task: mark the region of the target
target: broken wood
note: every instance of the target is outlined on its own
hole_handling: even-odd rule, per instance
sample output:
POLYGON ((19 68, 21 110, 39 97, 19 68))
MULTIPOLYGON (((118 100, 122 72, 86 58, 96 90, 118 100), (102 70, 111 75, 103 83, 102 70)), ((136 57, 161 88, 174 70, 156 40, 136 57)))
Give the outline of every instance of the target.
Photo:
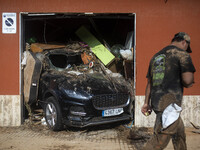
POLYGON ((38 43, 35 43, 31 44, 31 51, 35 53, 38 52, 43 52, 45 50, 56 49, 61 48, 65 48, 65 45, 58 45, 46 44, 38 43))
POLYGON ((36 57, 32 52, 28 51, 27 54, 27 61, 26 65, 24 69, 24 99, 25 103, 30 104, 31 104, 37 101, 38 91, 39 84, 39 80, 42 69, 42 65, 41 61, 37 58, 36 57))

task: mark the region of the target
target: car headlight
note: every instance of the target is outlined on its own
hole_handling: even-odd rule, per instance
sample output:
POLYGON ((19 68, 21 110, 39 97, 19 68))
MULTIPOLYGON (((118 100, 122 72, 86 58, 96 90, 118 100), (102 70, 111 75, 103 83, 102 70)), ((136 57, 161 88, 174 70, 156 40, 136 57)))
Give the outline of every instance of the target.
POLYGON ((88 93, 81 94, 83 93, 77 92, 79 91, 71 90, 63 89, 64 92, 70 97, 78 99, 87 100, 85 99, 89 99, 93 96, 86 94, 88 93))

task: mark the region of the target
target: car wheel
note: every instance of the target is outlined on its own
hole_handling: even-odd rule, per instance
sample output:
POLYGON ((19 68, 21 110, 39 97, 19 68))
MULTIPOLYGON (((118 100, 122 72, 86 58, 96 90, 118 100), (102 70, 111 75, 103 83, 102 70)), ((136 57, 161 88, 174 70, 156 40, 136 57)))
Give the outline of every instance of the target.
POLYGON ((46 102, 45 107, 45 111, 44 109, 46 122, 49 128, 50 129, 54 131, 57 131, 62 130, 63 126, 62 120, 62 116, 60 107, 57 101, 54 97, 49 97, 46 102))

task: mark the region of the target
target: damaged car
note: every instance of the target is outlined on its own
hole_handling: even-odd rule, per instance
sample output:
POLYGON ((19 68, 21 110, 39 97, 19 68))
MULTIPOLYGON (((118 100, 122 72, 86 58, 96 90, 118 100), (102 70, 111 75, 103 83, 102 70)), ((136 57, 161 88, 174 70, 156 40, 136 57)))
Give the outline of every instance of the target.
POLYGON ((34 53, 33 52, 29 52, 35 62, 33 74, 31 81, 31 85, 29 94, 34 91, 27 101, 30 104, 35 103, 35 99, 42 106, 48 128, 54 131, 62 130, 64 126, 81 127, 91 126, 122 121, 133 119, 133 101, 132 88, 129 82, 128 83, 120 73, 113 73, 100 62, 90 50, 88 46, 78 42, 76 42, 62 48, 49 49, 34 53), (38 68, 36 64, 40 64, 38 68))

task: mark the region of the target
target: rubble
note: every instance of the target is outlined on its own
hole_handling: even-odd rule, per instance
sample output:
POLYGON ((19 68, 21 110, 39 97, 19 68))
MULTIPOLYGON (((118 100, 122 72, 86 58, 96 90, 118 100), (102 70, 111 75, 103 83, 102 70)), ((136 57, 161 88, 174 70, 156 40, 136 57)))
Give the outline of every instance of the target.
MULTIPOLYGON (((95 100, 95 102, 100 101, 99 96, 95 97, 95 95, 102 95, 102 96, 106 94, 112 96, 112 102, 115 98, 115 103, 106 101, 106 108, 102 108, 98 106, 98 110, 95 110, 97 115, 97 111, 102 112, 106 109, 115 109, 122 111, 118 114, 125 113, 119 117, 124 118, 125 120, 133 118, 132 112, 134 108, 133 107, 134 95, 133 88, 130 81, 125 79, 120 73, 114 73, 108 69, 102 61, 98 59, 94 53, 88 45, 82 42, 72 41, 62 47, 54 45, 35 43, 31 44, 30 49, 24 53, 27 60, 32 59, 34 63, 30 63, 30 61, 23 60, 24 69, 24 73, 25 78, 29 77, 27 83, 24 79, 25 99, 25 105, 28 111, 31 121, 29 122, 36 124, 44 124, 40 122, 43 118, 43 116, 38 116, 34 114, 32 106, 34 103, 38 103, 44 108, 48 109, 49 116, 52 110, 61 106, 51 106, 53 102, 52 101, 56 102, 55 97, 50 99, 51 103, 48 103, 48 108, 45 101, 48 97, 44 100, 45 95, 45 91, 55 90, 55 92, 60 91, 55 94, 61 94, 58 97, 66 95, 67 99, 63 98, 59 98, 61 102, 59 103, 65 103, 62 101, 73 101, 69 103, 73 103, 74 99, 87 99, 92 101, 92 96, 95 100), (117 97, 124 95, 123 100, 117 97), (26 89, 30 89, 27 93, 26 89), (27 52, 29 54, 27 57, 27 52), (27 71, 31 69, 31 71, 27 71)), ((85 115, 87 113, 78 113, 74 110, 76 115, 77 114, 85 115)), ((63 105, 60 107, 75 107, 73 106, 63 105)), ((63 108, 61 110, 65 111, 71 108, 63 108)), ((107 119, 101 116, 97 116, 103 120, 107 119)), ((117 121, 118 118, 117 113, 114 116, 117 121)), ((72 124, 69 119, 69 123, 65 123, 69 125, 73 125, 72 124)), ((94 124, 99 121, 94 119, 94 124)), ((44 115, 46 119, 47 111, 44 115)), ((112 118, 111 120, 106 120, 112 123, 112 118)), ((71 118, 64 117, 66 120, 71 118)), ((81 124, 79 122, 80 126, 85 126, 81 124)), ((97 102, 97 105, 102 103, 97 102)), ((53 95, 50 92, 49 95, 53 95)), ((55 110, 57 114, 58 110, 55 110)), ((87 125, 86 120, 85 123, 87 125)))

